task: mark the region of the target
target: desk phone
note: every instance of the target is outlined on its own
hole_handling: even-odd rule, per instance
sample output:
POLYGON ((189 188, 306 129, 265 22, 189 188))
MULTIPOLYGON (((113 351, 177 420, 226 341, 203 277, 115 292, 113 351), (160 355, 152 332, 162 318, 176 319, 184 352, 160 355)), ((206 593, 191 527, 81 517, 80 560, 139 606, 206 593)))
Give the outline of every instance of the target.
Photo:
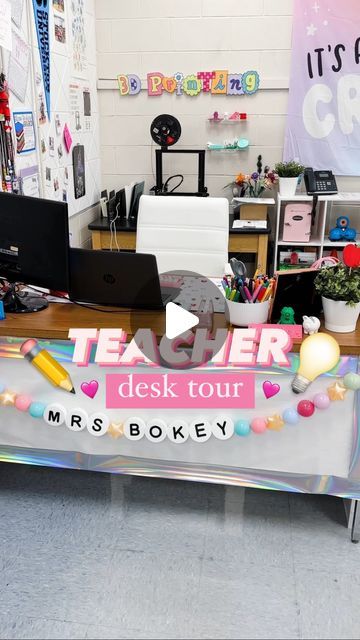
POLYGON ((327 195, 336 194, 338 190, 335 178, 331 170, 313 171, 313 168, 306 168, 304 174, 305 185, 308 195, 327 195))

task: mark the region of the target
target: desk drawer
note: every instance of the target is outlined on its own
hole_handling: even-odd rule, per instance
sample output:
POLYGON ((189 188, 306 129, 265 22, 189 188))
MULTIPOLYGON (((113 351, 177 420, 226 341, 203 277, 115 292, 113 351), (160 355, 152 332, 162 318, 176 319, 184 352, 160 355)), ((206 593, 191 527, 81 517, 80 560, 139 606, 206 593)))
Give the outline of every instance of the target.
MULTIPOLYGON (((136 232, 124 232, 118 231, 116 235, 118 246, 123 250, 136 250, 136 232)), ((92 231, 92 243, 93 249, 109 249, 111 242, 111 236, 110 231, 92 231)), ((113 248, 116 248, 115 239, 113 235, 113 248)))
POLYGON ((258 253, 259 236, 250 234, 231 234, 229 237, 229 253, 237 253, 241 252, 246 253, 258 253))

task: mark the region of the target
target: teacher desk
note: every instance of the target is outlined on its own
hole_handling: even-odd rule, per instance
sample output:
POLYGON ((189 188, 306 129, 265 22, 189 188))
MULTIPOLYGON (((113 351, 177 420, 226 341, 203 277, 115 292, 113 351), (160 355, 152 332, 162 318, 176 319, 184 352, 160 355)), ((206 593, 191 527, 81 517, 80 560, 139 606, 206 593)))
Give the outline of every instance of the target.
MULTIPOLYGON (((266 229, 259 229, 255 231, 251 229, 235 229, 231 228, 229 231, 229 253, 248 253, 257 255, 257 264, 261 266, 265 272, 266 270, 268 251, 268 242, 270 231, 269 224, 266 229)), ((108 218, 101 217, 92 222, 88 227, 92 234, 92 248, 96 250, 109 249, 111 245, 111 234, 109 228, 109 222, 108 218)), ((136 226, 126 219, 120 219, 117 224, 116 233, 117 242, 121 250, 135 251, 136 247, 136 226)), ((113 238, 113 247, 115 246, 115 242, 113 238)))
MULTIPOLYGON (((180 447, 163 442, 155 446, 145 441, 137 447, 127 439, 95 438, 84 432, 75 434, 65 427, 60 429, 48 428, 43 421, 35 421, 29 416, 13 409, 1 407, 1 412, 7 412, 6 417, 1 419, 0 444, 0 460, 79 469, 171 478, 282 490, 335 495, 352 499, 351 521, 353 542, 360 539, 360 510, 358 500, 360 496, 359 413, 359 400, 350 395, 346 403, 337 403, 325 413, 317 412, 314 420, 304 421, 297 427, 289 427, 278 433, 272 432, 264 441, 257 435, 247 438, 236 437, 227 442, 210 441, 202 445, 189 441, 180 447)), ((66 358, 65 363, 78 390, 83 379, 98 378, 104 390, 106 371, 92 363, 87 370, 72 363, 71 344, 67 341, 69 328, 121 328, 133 336, 130 309, 116 309, 114 313, 105 313, 73 304, 52 303, 44 312, 23 315, 9 314, 0 324, 0 378, 18 393, 29 392, 32 397, 48 402, 86 403, 86 399, 78 395, 64 398, 44 384, 41 376, 30 376, 29 366, 20 356, 19 348, 22 340, 30 337, 43 340, 47 349, 66 358)), ((255 371, 257 400, 257 412, 269 412, 268 405, 261 392, 263 381, 271 378, 282 384, 282 408, 295 401, 289 384, 297 368, 296 355, 292 355, 292 366, 281 372, 278 367, 255 371)), ((360 325, 355 332, 348 334, 334 334, 341 348, 343 370, 351 366, 353 371, 357 370, 360 353, 360 325)), ((159 338, 165 331, 165 313, 161 311, 139 311, 138 326, 151 328, 159 338)), ((313 394, 331 384, 331 379, 322 376, 313 386, 313 394)), ((215 314, 214 327, 223 328, 227 326, 224 314, 215 314)), ((104 409, 106 399, 102 396, 97 407, 89 400, 85 410, 104 409)), ((192 420, 190 409, 183 409, 184 419, 192 420)), ((166 421, 171 419, 171 412, 165 410, 162 418, 166 421)), ((300 341, 294 343, 293 352, 299 351, 300 341)), ((231 417, 236 420, 240 412, 235 411, 231 417)), ((118 420, 124 419, 119 410, 118 420)), ((334 376, 343 375, 341 370, 334 376)))

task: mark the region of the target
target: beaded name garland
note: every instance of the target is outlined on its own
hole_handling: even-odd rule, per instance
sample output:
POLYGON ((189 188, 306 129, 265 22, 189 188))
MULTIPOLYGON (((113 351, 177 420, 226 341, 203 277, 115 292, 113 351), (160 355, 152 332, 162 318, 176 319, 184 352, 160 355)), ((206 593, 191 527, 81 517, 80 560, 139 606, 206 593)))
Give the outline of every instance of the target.
POLYGON ((343 401, 348 390, 356 391, 360 389, 360 375, 353 373, 347 373, 342 380, 337 380, 324 392, 317 393, 311 400, 304 399, 299 402, 296 407, 287 407, 281 413, 266 417, 256 417, 251 420, 241 418, 234 422, 230 417, 220 416, 211 422, 205 419, 196 419, 189 424, 179 418, 167 424, 161 419, 152 419, 146 422, 142 419, 137 417, 131 417, 123 422, 115 422, 102 412, 96 412, 90 415, 85 410, 78 408, 68 410, 60 404, 54 403, 48 405, 33 400, 29 395, 19 394, 7 389, 5 385, 0 383, 0 406, 7 407, 13 407, 21 412, 28 413, 33 419, 43 419, 47 425, 58 427, 64 425, 73 432, 86 430, 95 437, 107 435, 115 439, 125 436, 128 440, 137 441, 145 436, 149 441, 157 443, 167 439, 176 444, 186 442, 189 437, 196 442, 206 442, 212 436, 220 440, 227 440, 235 435, 245 437, 251 433, 262 434, 268 430, 273 431, 281 431, 285 425, 297 425, 301 418, 309 418, 314 414, 316 409, 322 411, 328 409, 333 401, 343 401))

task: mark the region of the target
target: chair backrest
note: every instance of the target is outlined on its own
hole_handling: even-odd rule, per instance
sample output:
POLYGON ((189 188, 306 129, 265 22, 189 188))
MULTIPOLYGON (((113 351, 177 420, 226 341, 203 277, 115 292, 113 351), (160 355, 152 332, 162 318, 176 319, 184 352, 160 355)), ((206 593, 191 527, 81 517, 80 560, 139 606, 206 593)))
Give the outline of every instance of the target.
POLYGON ((229 223, 229 206, 227 198, 211 198, 179 196, 142 196, 140 200, 137 233, 137 252, 154 254, 157 259, 159 273, 175 270, 187 270, 196 272, 206 276, 222 276, 228 259, 229 223))

